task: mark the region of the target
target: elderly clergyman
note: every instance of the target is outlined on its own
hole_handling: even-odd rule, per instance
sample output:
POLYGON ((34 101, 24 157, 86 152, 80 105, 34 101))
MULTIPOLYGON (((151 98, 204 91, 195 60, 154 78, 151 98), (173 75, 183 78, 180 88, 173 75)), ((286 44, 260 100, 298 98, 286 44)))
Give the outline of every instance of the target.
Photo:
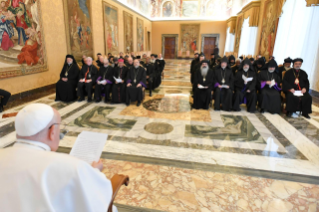
MULTIPOLYGON (((0 149, 0 211, 17 211, 21 212, 26 211, 94 211, 107 212, 112 196, 112 186, 110 182, 101 171, 104 168, 102 162, 96 162, 91 165, 81 160, 69 155, 55 152, 58 148, 60 131, 61 118, 58 111, 47 105, 43 104, 30 104, 22 109, 17 115, 15 120, 16 136, 16 143, 11 147, 4 149, 0 149)), ((114 206, 113 211, 118 211, 114 206)))

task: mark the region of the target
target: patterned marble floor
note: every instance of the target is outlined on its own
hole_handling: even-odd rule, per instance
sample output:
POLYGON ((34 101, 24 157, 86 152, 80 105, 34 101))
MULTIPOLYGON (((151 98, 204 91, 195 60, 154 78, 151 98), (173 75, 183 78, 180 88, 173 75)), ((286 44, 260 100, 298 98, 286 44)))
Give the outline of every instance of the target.
MULTIPOLYGON (((99 103, 76 102, 69 104, 54 101, 54 94, 35 101, 48 104, 59 110, 63 121, 63 127, 69 131, 61 142, 59 151, 68 153, 72 147, 78 134, 84 130, 107 133, 109 136, 102 157, 106 166, 105 175, 110 178, 114 173, 128 174, 131 179, 130 186, 121 190, 116 201, 122 208, 136 206, 138 211, 199 211, 203 212, 214 211, 319 211, 319 107, 313 106, 312 120, 301 118, 291 119, 278 115, 241 112, 228 112, 208 110, 192 110, 189 77, 189 60, 167 60, 164 80, 161 87, 155 90, 152 98, 147 96, 140 107, 99 103)), ((0 149, 15 142, 14 118, 0 118, 0 149)), ((5 112, 10 113, 18 111, 23 105, 5 112)))

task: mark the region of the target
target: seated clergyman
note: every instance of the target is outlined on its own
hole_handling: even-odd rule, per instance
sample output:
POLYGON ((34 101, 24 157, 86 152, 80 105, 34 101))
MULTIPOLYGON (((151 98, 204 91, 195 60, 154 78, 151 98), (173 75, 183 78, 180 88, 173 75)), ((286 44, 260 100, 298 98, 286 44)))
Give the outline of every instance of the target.
POLYGON ((301 111, 303 116, 308 119, 310 118, 309 113, 312 113, 312 107, 311 109, 312 102, 312 98, 309 93, 309 81, 307 73, 304 70, 300 69, 303 62, 302 58, 298 58, 293 60, 293 68, 287 71, 284 76, 283 81, 283 90, 286 95, 286 103, 287 117, 291 117, 292 113, 297 111, 301 111), (298 94, 299 91, 299 96, 298 94))
POLYGON ((67 102, 75 101, 77 99, 76 90, 77 85, 80 71, 75 59, 72 55, 68 55, 67 54, 66 59, 61 72, 60 75, 60 80, 57 82, 56 87, 56 101, 60 101, 67 102))
POLYGON ((260 112, 262 113, 267 111, 268 112, 274 114, 274 113, 279 114, 281 110, 281 98, 280 93, 281 89, 280 86, 281 80, 277 73, 275 72, 276 68, 278 68, 277 64, 275 60, 270 60, 267 65, 268 70, 262 71, 258 74, 258 84, 261 90, 260 92, 259 101, 260 106, 261 110, 260 112))
POLYGON ((80 77, 79 75, 80 80, 79 80, 77 89, 78 95, 78 101, 83 101, 84 99, 84 91, 86 91, 88 96, 88 102, 91 102, 92 100, 93 84, 94 86, 97 78, 98 71, 97 69, 93 64, 92 66, 92 61, 93 61, 91 57, 88 57, 86 60, 86 65, 83 65, 81 70, 80 73, 80 77))
POLYGON ((203 60, 202 62, 201 60, 201 65, 200 70, 195 73, 194 80, 194 84, 196 85, 194 93, 194 97, 193 108, 198 109, 209 109, 209 105, 211 101, 212 97, 212 92, 214 79, 214 75, 213 70, 209 68, 209 61, 205 60, 203 60))
MULTIPOLYGON (((59 146, 59 138, 61 121, 61 117, 58 111, 47 105, 38 103, 25 106, 17 115, 15 121, 16 136, 17 138, 15 144, 11 147, 0 149, 0 210, 8 212, 19 211, 107 211, 111 201, 113 192, 111 183, 101 171, 103 170, 103 164, 101 161, 90 164, 67 154, 55 153, 59 146)), ((114 207, 114 211, 118 211, 114 207)))
POLYGON ((233 84, 234 82, 234 77, 231 68, 228 67, 228 61, 226 56, 224 56, 221 60, 221 64, 216 66, 214 70, 214 109, 216 110, 220 110, 220 105, 222 105, 222 109, 228 111, 232 110, 232 98, 234 86, 233 84))
POLYGON ((112 103, 125 103, 126 97, 126 85, 125 80, 126 82, 127 74, 128 70, 126 66, 124 66, 124 60, 122 59, 117 60, 119 61, 118 66, 114 68, 113 73, 113 78, 115 78, 114 83, 112 87, 112 103))
POLYGON ((137 101, 137 106, 141 106, 140 105, 143 99, 143 86, 145 89, 146 85, 146 72, 144 68, 140 66, 139 60, 135 58, 134 62, 134 66, 130 68, 130 69, 127 74, 127 78, 126 82, 127 84, 126 99, 126 103, 127 107, 131 102, 133 102, 137 101))
POLYGON ((112 87, 113 81, 113 69, 109 64, 109 62, 107 58, 104 58, 103 62, 103 66, 101 66, 100 70, 99 70, 95 88, 95 100, 96 102, 100 102, 102 98, 102 92, 104 92, 105 96, 105 103, 109 102, 110 100, 110 95, 112 87))
POLYGON ((233 96, 233 110, 236 111, 240 111, 240 105, 241 103, 245 103, 247 107, 247 111, 253 113, 254 113, 256 109, 257 97, 256 90, 255 90, 257 79, 256 74, 252 67, 251 61, 247 58, 242 62, 241 68, 239 68, 239 70, 236 74, 234 85, 235 89, 235 92, 233 96))

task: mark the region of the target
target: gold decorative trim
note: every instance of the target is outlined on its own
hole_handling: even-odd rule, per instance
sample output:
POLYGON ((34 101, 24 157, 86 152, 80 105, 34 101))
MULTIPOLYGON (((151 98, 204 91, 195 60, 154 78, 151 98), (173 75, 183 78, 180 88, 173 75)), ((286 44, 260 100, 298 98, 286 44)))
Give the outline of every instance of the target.
POLYGON ((227 25, 227 29, 229 26, 230 30, 229 32, 232 34, 235 34, 236 26, 237 16, 233 16, 231 17, 227 20, 226 21, 227 25))
POLYGON ((16 64, 19 66, 8 68, 0 68, 0 80, 15 77, 33 74, 35 74, 48 71, 47 62, 47 57, 46 46, 44 37, 43 22, 42 18, 41 2, 37 0, 37 11, 40 18, 39 21, 41 36, 41 42, 43 53, 43 64, 38 64, 34 66, 28 66, 24 64, 18 65, 20 64, 16 64))
POLYGON ((261 2, 262 1, 252 1, 244 7, 242 9, 238 14, 238 17, 241 14, 243 14, 245 20, 246 19, 249 17, 250 17, 249 22, 249 26, 252 27, 257 27, 259 24, 259 13, 261 2))
POLYGON ((309 7, 314 6, 319 6, 319 0, 306 0, 307 5, 305 6, 309 7))

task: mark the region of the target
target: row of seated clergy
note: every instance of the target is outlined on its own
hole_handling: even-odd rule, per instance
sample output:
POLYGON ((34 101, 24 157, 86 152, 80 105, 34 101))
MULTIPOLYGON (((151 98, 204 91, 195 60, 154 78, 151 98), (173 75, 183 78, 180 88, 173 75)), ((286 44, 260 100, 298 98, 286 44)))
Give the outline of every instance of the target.
MULTIPOLYGON (((139 65, 139 60, 134 60, 134 64, 124 67, 124 59, 119 59, 119 64, 116 68, 110 67, 106 58, 103 65, 101 66, 99 71, 92 63, 92 59, 90 58, 86 59, 86 64, 82 66, 79 76, 80 80, 77 77, 79 72, 73 56, 68 55, 66 59, 66 63, 61 73, 61 79, 57 84, 57 91, 56 100, 67 101, 74 101, 76 98, 75 91, 77 86, 77 96, 79 97, 79 101, 83 101, 85 93, 86 92, 88 96, 88 101, 92 101, 93 92, 93 88, 95 85, 95 92, 94 96, 97 103, 102 100, 102 90, 105 94, 105 100, 106 102, 110 101, 110 93, 112 93, 112 103, 124 103, 128 104, 132 101, 136 101, 139 106, 143 98, 143 92, 146 85, 152 86, 151 82, 153 78, 153 68, 145 68, 139 65), (146 74, 148 77, 148 83, 146 83, 146 74), (116 79, 123 79, 119 83, 116 79)), ((144 66, 154 66, 150 64, 150 59, 148 59, 144 66)), ((150 95, 152 90, 150 89, 150 95)))
MULTIPOLYGON (((220 104, 223 110, 230 111, 230 110, 239 111, 241 103, 246 103, 248 112, 255 112, 257 103, 257 100, 262 112, 280 113, 281 109, 281 77, 275 72, 277 65, 274 59, 268 62, 268 69, 260 72, 256 74, 249 59, 246 59, 242 62, 241 67, 234 77, 232 71, 227 65, 228 61, 225 56, 221 61, 221 65, 217 67, 213 70, 209 68, 209 62, 205 60, 201 62, 200 69, 195 74, 194 81, 195 87, 193 108, 198 109, 208 109, 210 104, 212 90, 214 94, 214 110, 220 110, 220 104), (257 96, 256 86, 260 89, 257 96), (253 80, 246 80, 251 77, 253 80)), ((286 102, 287 114, 290 117, 292 112, 301 111, 304 117, 308 118, 311 111, 312 98, 309 94, 309 81, 306 72, 300 69, 303 60, 298 58, 294 60, 294 68, 286 72, 283 81, 283 91, 286 95, 287 103, 286 102), (295 90, 300 90, 304 96, 294 96, 295 90)))

